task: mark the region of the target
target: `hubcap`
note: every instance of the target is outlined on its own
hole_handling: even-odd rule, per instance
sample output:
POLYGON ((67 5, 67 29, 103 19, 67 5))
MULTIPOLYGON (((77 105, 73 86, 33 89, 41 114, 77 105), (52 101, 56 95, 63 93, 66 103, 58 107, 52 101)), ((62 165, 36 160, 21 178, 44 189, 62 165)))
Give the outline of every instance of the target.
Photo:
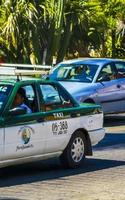
POLYGON ((79 137, 75 138, 75 140, 73 142, 71 149, 71 155, 74 162, 80 162, 82 159, 84 155, 84 143, 81 137, 79 137))

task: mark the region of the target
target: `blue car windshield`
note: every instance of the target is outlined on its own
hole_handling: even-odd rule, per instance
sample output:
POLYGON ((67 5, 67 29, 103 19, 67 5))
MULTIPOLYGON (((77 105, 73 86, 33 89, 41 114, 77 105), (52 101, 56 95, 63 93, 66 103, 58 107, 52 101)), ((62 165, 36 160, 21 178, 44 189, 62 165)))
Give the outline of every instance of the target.
POLYGON ((59 64, 53 71, 50 75, 50 79, 52 79, 62 81, 70 81, 68 80, 72 81, 76 81, 85 82, 91 83, 92 82, 98 68, 98 65, 90 64, 59 64))
POLYGON ((7 101, 9 96, 12 89, 12 85, 8 85, 0 84, 0 112, 1 114, 3 107, 4 109, 4 105, 5 105, 7 101))

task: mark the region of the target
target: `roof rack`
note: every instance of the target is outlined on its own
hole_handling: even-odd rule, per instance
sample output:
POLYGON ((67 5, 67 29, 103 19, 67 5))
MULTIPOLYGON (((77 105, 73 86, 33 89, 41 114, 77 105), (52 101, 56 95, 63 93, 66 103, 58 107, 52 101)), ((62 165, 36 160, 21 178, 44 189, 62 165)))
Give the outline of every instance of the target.
POLYGON ((39 65, 23 64, 16 64, 4 63, 0 63, 0 75, 20 75, 18 76, 27 75, 25 76, 30 75, 30 76, 33 75, 42 75, 47 74, 52 67, 47 65, 39 65))

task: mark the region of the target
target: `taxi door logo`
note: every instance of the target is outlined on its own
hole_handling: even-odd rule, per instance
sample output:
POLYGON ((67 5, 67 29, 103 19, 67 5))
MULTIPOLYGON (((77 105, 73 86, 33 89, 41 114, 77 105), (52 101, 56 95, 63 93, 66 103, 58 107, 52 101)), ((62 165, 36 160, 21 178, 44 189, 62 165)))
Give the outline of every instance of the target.
POLYGON ((28 144, 30 140, 32 131, 31 128, 27 127, 24 127, 23 131, 22 129, 22 139, 24 143, 24 144, 28 144))
POLYGON ((28 148, 32 148, 35 146, 31 143, 30 142, 31 138, 34 133, 35 133, 34 129, 30 128, 32 127, 26 126, 25 127, 21 127, 18 133, 19 134, 21 139, 23 143, 24 144, 20 144, 16 146, 16 151, 30 149, 28 148))

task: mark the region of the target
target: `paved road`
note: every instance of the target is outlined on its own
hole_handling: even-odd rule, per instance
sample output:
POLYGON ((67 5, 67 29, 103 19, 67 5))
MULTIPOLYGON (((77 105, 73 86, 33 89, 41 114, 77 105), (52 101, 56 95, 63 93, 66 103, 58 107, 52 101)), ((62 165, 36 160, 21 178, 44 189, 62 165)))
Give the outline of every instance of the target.
POLYGON ((19 200, 23 199, 28 200, 89 200, 125 200, 125 139, 125 115, 120 115, 118 116, 110 116, 106 117, 104 125, 105 125, 107 133, 105 139, 101 143, 94 147, 94 153, 93 157, 87 157, 87 158, 83 166, 79 169, 70 170, 68 169, 63 169, 58 160, 54 159, 47 161, 38 162, 34 164, 30 164, 16 167, 9 167, 1 171, 2 174, 0 178, 0 200, 19 200))

